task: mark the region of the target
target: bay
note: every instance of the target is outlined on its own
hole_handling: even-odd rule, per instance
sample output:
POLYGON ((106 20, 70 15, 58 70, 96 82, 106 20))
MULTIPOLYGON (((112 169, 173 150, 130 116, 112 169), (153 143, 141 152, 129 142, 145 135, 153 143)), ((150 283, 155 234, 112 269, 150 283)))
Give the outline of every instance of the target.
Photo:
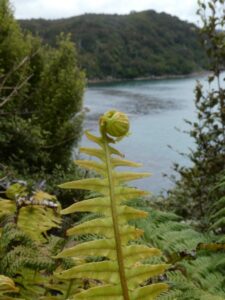
MULTIPOLYGON (((194 103, 194 91, 197 79, 207 88, 206 76, 196 76, 190 78, 132 81, 98 84, 90 85, 86 90, 84 100, 84 104, 86 112, 85 117, 85 128, 96 134, 98 133, 98 119, 100 115, 109 110, 114 109, 127 113, 130 119, 131 125, 131 135, 120 142, 117 147, 125 154, 127 159, 142 163, 144 165, 137 171, 143 171, 150 172, 152 176, 140 181, 134 182, 134 186, 153 192, 154 194, 158 194, 172 187, 173 183, 166 177, 162 174, 172 175, 174 172, 172 167, 174 162, 183 165, 190 165, 188 158, 178 153, 188 153, 190 148, 194 148, 194 143, 190 136, 182 131, 188 131, 189 126, 185 123, 184 119, 192 121, 196 118, 194 103)), ((91 145, 84 137, 81 142, 81 145, 91 145)))

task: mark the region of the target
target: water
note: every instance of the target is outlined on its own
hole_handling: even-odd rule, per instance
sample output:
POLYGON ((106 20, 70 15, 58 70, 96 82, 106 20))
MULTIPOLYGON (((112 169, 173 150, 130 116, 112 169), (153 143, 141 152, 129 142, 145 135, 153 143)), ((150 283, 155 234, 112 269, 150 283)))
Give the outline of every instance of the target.
MULTIPOLYGON (((184 165, 190 164, 189 160, 177 152, 188 153, 190 148, 194 147, 193 141, 188 134, 181 132, 189 129, 184 119, 191 120, 195 120, 194 95, 194 89, 196 84, 196 80, 200 80, 206 84, 206 77, 193 77, 193 78, 161 80, 130 81, 117 83, 112 83, 93 85, 87 88, 85 95, 85 106, 87 110, 85 124, 85 128, 96 134, 98 127, 98 117, 103 113, 111 109, 116 109, 127 113, 131 122, 131 135, 119 143, 117 147, 126 154, 126 158, 144 164, 138 171, 146 171, 152 173, 151 177, 136 182, 132 185, 151 191, 156 194, 171 187, 172 183, 169 179, 163 176, 164 173, 170 175, 174 173, 172 167, 174 162, 184 165), (171 150, 168 145, 172 146, 174 150, 171 150)), ((84 137, 81 143, 84 145, 91 145, 84 137)))

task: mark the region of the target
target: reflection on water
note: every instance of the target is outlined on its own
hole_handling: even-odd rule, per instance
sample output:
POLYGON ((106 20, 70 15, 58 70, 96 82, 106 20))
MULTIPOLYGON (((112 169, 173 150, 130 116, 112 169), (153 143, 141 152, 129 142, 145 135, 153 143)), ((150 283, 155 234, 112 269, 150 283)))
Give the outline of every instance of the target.
MULTIPOLYGON (((131 131, 132 135, 122 141, 118 146, 120 150, 126 154, 127 158, 136 161, 143 163, 142 170, 153 173, 151 178, 143 179, 133 185, 158 193, 163 189, 167 189, 171 186, 171 182, 162 175, 162 173, 172 174, 172 163, 176 162, 187 165, 189 161, 167 147, 169 145, 181 152, 188 152, 188 148, 193 146, 193 142, 188 135, 177 131, 175 128, 179 128, 182 131, 187 129, 187 125, 183 119, 193 120, 195 118, 194 105, 194 89, 197 79, 203 80, 205 78, 199 78, 195 78, 149 81, 134 81, 117 83, 93 85, 88 88, 85 95, 85 106, 88 112, 86 113, 85 127, 97 134, 98 117, 107 110, 116 109, 124 112, 128 114, 131 120, 131 131)), ((90 144, 84 137, 82 144, 90 144)))
POLYGON ((108 97, 114 98, 115 97, 120 98, 123 102, 121 103, 124 109, 128 112, 132 114, 152 114, 164 109, 171 109, 176 108, 177 104, 170 100, 162 100, 161 98, 157 97, 147 94, 143 94, 137 93, 130 91, 116 90, 108 88, 110 89, 100 90, 98 92, 102 93, 108 97))

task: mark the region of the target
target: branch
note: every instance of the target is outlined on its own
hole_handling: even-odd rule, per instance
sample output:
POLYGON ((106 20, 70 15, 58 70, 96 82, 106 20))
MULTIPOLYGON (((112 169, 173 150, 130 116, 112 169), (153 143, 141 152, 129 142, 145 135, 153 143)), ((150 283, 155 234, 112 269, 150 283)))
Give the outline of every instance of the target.
POLYGON ((0 108, 2 108, 14 95, 18 93, 18 92, 30 79, 33 75, 31 74, 30 76, 26 78, 23 82, 15 87, 12 91, 3 101, 3 102, 0 103, 0 108))
POLYGON ((17 65, 7 74, 6 75, 2 82, 2 84, 0 86, 0 90, 2 90, 9 77, 16 71, 20 68, 28 61, 29 57, 30 56, 27 56, 17 65))
MULTIPOLYGON (((31 55, 29 56, 24 57, 23 60, 10 71, 6 75, 3 80, 0 86, 0 91, 4 89, 10 89, 10 87, 5 87, 5 85, 7 81, 13 73, 19 69, 29 60, 37 54, 40 50, 39 48, 38 50, 31 55)), ((2 103, 0 103, 0 108, 2 108, 14 95, 18 93, 18 92, 29 80, 32 76, 33 75, 29 75, 22 83, 17 84, 17 86, 11 88, 13 89, 9 96, 8 96, 4 99, 2 103)))

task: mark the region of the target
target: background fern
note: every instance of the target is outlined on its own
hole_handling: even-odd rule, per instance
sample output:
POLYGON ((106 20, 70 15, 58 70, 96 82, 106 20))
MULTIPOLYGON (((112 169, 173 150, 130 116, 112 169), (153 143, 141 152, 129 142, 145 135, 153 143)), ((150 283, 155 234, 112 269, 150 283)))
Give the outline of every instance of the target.
POLYGON ((211 193, 213 197, 214 195, 215 200, 211 208, 209 213, 209 217, 211 225, 210 229, 214 231, 217 236, 218 234, 218 241, 221 242, 225 243, 225 196, 221 196, 219 199, 217 195, 220 194, 225 195, 225 178, 224 171, 223 173, 220 177, 218 184, 217 183, 211 193))
POLYGON ((142 242, 154 247, 159 247, 163 252, 166 258, 167 262, 171 264, 171 268, 167 273, 167 278, 171 287, 169 293, 160 297, 159 299, 178 299, 182 300, 201 299, 225 299, 225 254, 223 249, 216 251, 201 250, 199 246, 202 243, 211 243, 217 241, 219 237, 212 232, 208 233, 204 233, 194 230, 192 226, 186 223, 178 216, 172 213, 164 212, 154 208, 150 201, 139 201, 135 205, 149 212, 149 217, 144 220, 137 220, 135 223, 144 230, 142 242))
POLYGON ((64 247, 65 240, 59 237, 54 236, 50 232, 54 227, 58 227, 61 222, 61 218, 59 214, 60 206, 54 197, 41 191, 29 191, 24 183, 17 183, 10 186, 5 192, 4 199, 0 199, 0 225, 1 229, 0 244, 0 274, 11 277, 11 281, 16 286, 13 295, 9 289, 5 291, 1 297, 1 289, 5 286, 0 284, 0 300, 13 299, 27 300, 34 299, 40 299, 43 297, 56 297, 56 299, 64 299, 70 284, 70 281, 60 281, 52 275, 55 270, 63 270, 76 264, 70 259, 65 259, 58 261, 52 258, 64 247))

